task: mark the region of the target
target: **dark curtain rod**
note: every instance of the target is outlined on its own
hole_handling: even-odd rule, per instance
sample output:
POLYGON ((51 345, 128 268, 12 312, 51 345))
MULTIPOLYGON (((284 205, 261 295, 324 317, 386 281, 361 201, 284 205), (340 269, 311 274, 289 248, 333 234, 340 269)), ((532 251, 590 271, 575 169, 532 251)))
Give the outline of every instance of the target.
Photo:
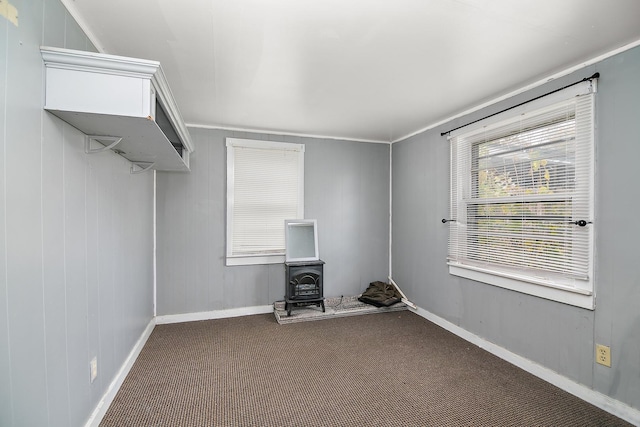
POLYGON ((445 132, 440 133, 442 137, 454 131, 478 122, 485 119, 489 118, 504 112, 518 107, 528 103, 552 94, 581 83, 587 81, 589 81, 600 78, 600 74, 597 72, 591 76, 575 82, 560 88, 528 100, 502 110, 479 119, 473 121, 445 132))

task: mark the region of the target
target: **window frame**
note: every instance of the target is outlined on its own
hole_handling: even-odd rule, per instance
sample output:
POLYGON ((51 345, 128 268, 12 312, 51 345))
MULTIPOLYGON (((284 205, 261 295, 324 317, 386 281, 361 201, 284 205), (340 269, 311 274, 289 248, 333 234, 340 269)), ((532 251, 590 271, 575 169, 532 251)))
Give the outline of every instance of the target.
MULTIPOLYGON (((301 144, 262 140, 256 140, 227 137, 226 142, 227 189, 226 200, 227 205, 226 216, 226 253, 225 262, 227 266, 274 264, 285 263, 285 248, 276 253, 247 253, 239 255, 233 253, 234 217, 235 195, 235 148, 249 148, 294 151, 298 153, 298 191, 297 218, 304 218, 304 161, 305 145, 301 144)), ((283 242, 285 230, 284 225, 287 218, 283 218, 282 225, 283 242)))
MULTIPOLYGON (((588 279, 583 281, 560 280, 556 277, 547 279, 528 274, 524 269, 499 267, 495 265, 471 265, 452 259, 451 251, 466 251, 467 246, 464 228, 467 220, 467 207, 472 205, 474 201, 464 200, 463 193, 470 194, 473 180, 472 164, 474 158, 471 152, 466 158, 466 164, 456 164, 457 156, 454 152, 457 138, 469 137, 489 129, 499 127, 516 120, 522 115, 560 104, 578 96, 586 95, 590 97, 587 101, 591 102, 589 138, 590 161, 587 174, 582 176, 579 185, 588 186, 589 201, 588 205, 589 215, 588 221, 593 221, 595 212, 594 176, 595 170, 595 104, 596 80, 584 82, 572 87, 504 112, 450 133, 449 138, 452 142, 451 163, 451 219, 464 218, 464 226, 454 221, 450 223, 449 253, 448 264, 450 274, 480 282, 588 309, 595 309, 594 274, 594 224, 587 225, 588 241, 588 279)), ((467 149, 474 149, 472 144, 467 149)))

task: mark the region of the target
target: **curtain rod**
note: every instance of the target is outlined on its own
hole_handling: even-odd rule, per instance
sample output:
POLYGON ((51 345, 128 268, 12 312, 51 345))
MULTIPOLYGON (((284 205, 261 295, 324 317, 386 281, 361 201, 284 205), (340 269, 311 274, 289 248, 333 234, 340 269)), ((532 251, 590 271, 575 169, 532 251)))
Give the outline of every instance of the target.
POLYGON ((597 72, 590 77, 583 78, 583 79, 567 85, 555 90, 546 93, 513 106, 509 107, 497 112, 476 120, 441 133, 441 136, 444 136, 454 131, 478 122, 485 119, 489 118, 504 112, 518 107, 536 100, 568 88, 584 82, 589 81, 600 78, 600 74, 601 73, 597 72))

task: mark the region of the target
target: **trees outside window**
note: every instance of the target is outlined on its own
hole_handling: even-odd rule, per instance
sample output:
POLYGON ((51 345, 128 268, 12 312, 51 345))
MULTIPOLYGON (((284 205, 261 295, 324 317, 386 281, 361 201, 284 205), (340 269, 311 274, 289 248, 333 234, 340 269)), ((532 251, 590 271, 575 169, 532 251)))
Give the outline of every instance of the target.
POLYGON ((562 101, 546 101, 546 105, 509 117, 502 116, 451 136, 451 215, 449 247, 449 266, 452 274, 589 308, 593 306, 592 256, 593 180, 593 155, 594 145, 593 116, 594 96, 588 88, 580 96, 570 95, 562 101))

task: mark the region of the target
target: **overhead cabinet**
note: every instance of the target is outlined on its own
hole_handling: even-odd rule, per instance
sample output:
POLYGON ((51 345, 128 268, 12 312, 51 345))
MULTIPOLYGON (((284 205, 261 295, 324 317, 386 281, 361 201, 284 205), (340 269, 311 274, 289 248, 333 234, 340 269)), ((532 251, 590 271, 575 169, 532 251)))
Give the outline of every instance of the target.
POLYGON ((44 108, 87 135, 86 152, 97 152, 104 147, 108 147, 140 167, 166 171, 189 171, 189 157, 193 149, 193 144, 175 103, 159 62, 97 53, 57 48, 41 47, 46 73, 45 104, 44 108))

